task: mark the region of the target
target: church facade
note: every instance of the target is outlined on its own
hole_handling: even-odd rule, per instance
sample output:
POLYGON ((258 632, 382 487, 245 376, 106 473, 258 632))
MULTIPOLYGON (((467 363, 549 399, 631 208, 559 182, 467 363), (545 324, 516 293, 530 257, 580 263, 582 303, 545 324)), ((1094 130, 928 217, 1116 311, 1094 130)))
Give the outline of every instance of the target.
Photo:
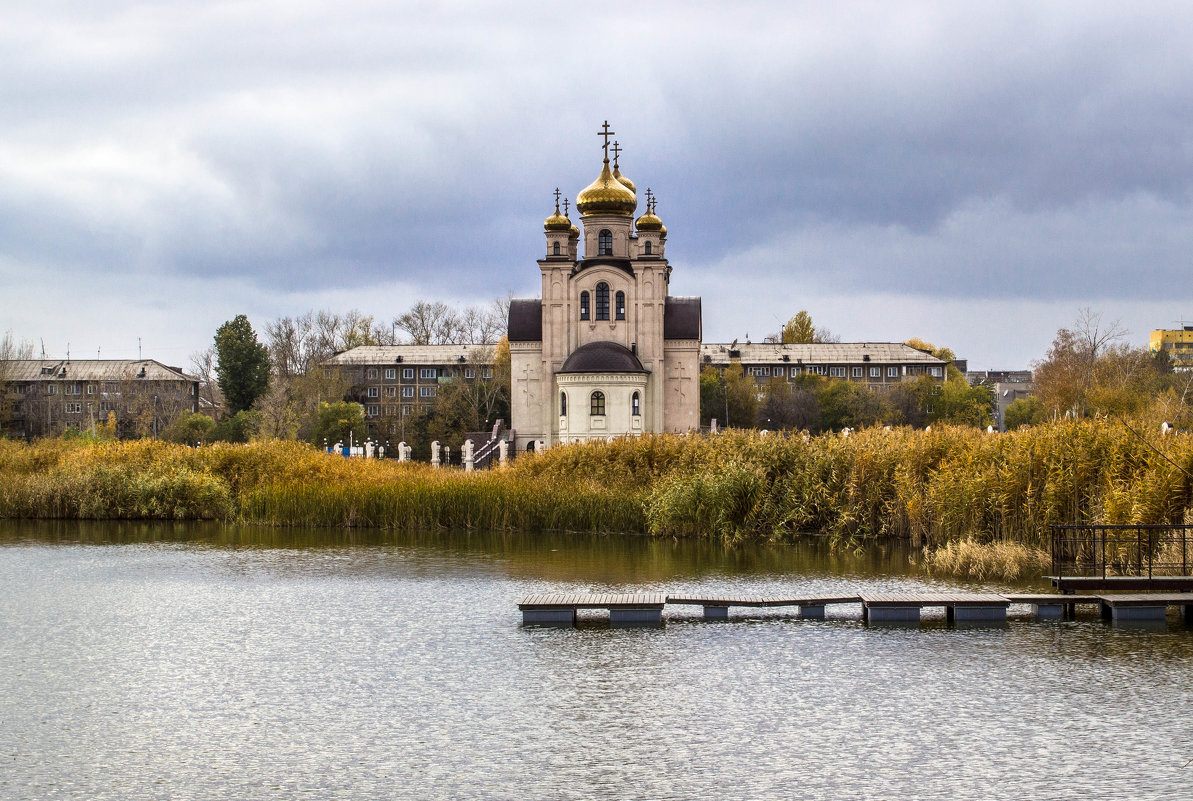
POLYGON ((698 377, 702 330, 700 298, 670 296, 671 268, 666 258, 667 229, 655 212, 656 201, 648 188, 645 212, 635 220, 638 198, 635 184, 620 172, 616 141, 612 169, 609 158, 609 131, 606 123, 603 165, 598 178, 576 196, 581 227, 570 221, 566 199, 561 212, 557 189, 555 212, 544 222, 545 254, 538 261, 542 286, 540 299, 513 299, 510 307, 508 332, 512 375, 511 419, 518 450, 532 450, 554 444, 656 432, 684 432, 699 427, 698 377))

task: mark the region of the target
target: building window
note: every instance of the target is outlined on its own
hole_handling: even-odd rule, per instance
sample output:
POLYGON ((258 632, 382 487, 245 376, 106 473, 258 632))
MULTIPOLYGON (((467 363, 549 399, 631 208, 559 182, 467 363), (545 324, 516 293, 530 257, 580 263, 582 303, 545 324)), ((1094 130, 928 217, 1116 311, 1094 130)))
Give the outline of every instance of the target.
POLYGON ((112 406, 109 402, 105 401, 101 401, 99 405, 99 411, 104 412, 111 411, 112 406))
POLYGON ((436 368, 420 368, 419 375, 420 379, 435 379, 437 376, 437 372, 436 368))
POLYGON ((414 398, 414 387, 410 386, 402 387, 402 398, 414 398))
POLYGON ((605 413, 605 396, 603 392, 599 391, 594 391, 591 396, 590 401, 590 415, 595 416, 603 416, 605 413))
POLYGON ((930 374, 934 377, 940 377, 942 373, 942 369, 939 367, 930 367, 930 374))
POLYGON ((376 405, 367 405, 367 416, 374 417, 378 416, 378 411, 379 407, 376 405))
POLYGON ((615 296, 615 319, 620 320, 626 320, 626 304, 625 293, 621 291, 618 291, 615 296))
POLYGON ((852 367, 852 377, 857 378, 863 377, 864 368, 858 366, 852 367))
POLYGON ((751 375, 756 376, 769 376, 771 372, 771 368, 767 366, 756 366, 747 368, 747 372, 751 375))
POLYGON ((881 378, 881 367, 869 367, 869 376, 872 378, 881 378))
POLYGON ((387 397, 396 397, 397 391, 397 387, 390 386, 385 388, 385 393, 387 397))
POLYGON ((777 366, 773 368, 773 375, 777 377, 783 377, 785 374, 785 368, 781 366, 777 366))
POLYGON ((834 366, 829 368, 829 373, 830 377, 834 377, 845 378, 845 368, 840 366, 834 366))
POLYGON ((482 368, 482 379, 490 379, 493 377, 493 373, 492 368, 488 367, 484 367, 486 368, 482 368))
POLYGON ((887 378, 893 378, 898 377, 898 367, 894 366, 889 366, 887 369, 887 378))
POLYGON ((638 392, 633 392, 631 399, 631 412, 633 416, 640 416, 640 396, 638 392))
POLYGON ((370 398, 375 398, 379 397, 379 388, 375 387, 369 387, 367 390, 367 396, 370 398))
POLYGON ((396 378, 396 368, 385 368, 385 379, 392 380, 396 378))
POLYGON ((76 403, 68 403, 64 404, 65 413, 71 414, 74 413, 81 413, 81 403, 74 402, 76 403))
POLYGON ((590 320, 589 305, 589 294, 586 290, 580 293, 580 320, 590 320))
POLYGON ((612 232, 608 229, 601 229, 598 235, 598 255, 611 256, 613 251, 612 248, 612 232))
POLYGON ((644 255, 651 255, 652 251, 652 243, 648 241, 644 243, 644 255))
POLYGON ((402 378, 408 380, 414 378, 414 368, 408 368, 403 368, 402 373, 402 378))
POLYGON ((436 396, 436 387, 432 386, 424 386, 419 388, 420 397, 427 398, 436 396))
POLYGON ((86 395, 95 395, 95 385, 88 385, 86 389, 86 395))
POLYGON ((376 368, 368 368, 366 371, 366 379, 376 379, 378 375, 378 372, 376 368))
POLYGON ((48 384, 46 387, 46 395, 52 395, 56 394, 56 386, 53 384, 48 384))
POLYGON ((605 321, 609 320, 609 285, 603 281, 597 284, 595 291, 596 296, 595 301, 595 319, 605 321))
POLYGON ((560 255, 560 242, 553 242, 553 255, 558 256, 560 255))
POLYGON ((565 392, 560 392, 560 410, 559 414, 562 416, 567 416, 567 397, 565 392))
POLYGON ((467 379, 471 379, 475 378, 475 368, 465 368, 465 373, 464 377, 467 379))

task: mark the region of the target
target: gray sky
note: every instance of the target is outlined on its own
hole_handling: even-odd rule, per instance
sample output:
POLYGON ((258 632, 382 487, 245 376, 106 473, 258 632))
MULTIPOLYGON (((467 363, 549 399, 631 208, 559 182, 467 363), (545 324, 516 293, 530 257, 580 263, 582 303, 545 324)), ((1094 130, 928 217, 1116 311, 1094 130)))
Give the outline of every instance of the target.
POLYGON ((504 295, 538 296, 542 228, 556 185, 571 198, 600 171, 599 124, 608 118, 623 148, 623 172, 659 197, 658 212, 668 227, 673 294, 703 295, 705 340, 760 339, 801 308, 847 341, 922 338, 950 346, 974 368, 1019 368, 1042 356, 1055 332, 1086 306, 1122 323, 1142 345, 1151 329, 1193 317, 1193 3, 811 2, 602 4, 463 2, 90 2, 51 1, 6 8, 0 43, 0 326, 56 355, 134 357, 140 335, 144 354, 177 365, 208 344, 219 323, 245 312, 260 331, 267 320, 316 308, 357 309, 387 321, 421 298, 466 304, 504 295))

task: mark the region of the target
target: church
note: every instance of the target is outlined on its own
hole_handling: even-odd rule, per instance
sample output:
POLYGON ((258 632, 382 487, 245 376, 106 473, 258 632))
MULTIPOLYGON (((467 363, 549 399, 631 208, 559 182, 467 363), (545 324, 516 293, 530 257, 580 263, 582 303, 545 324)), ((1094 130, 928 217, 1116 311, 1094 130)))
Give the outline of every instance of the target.
POLYGON ((508 331, 511 359, 511 420, 518 450, 536 450, 556 444, 647 433, 688 431, 699 427, 698 377, 702 335, 700 298, 670 296, 671 268, 666 257, 667 230, 656 213, 657 198, 647 188, 644 214, 634 219, 639 204, 636 186, 619 168, 620 148, 606 122, 601 133, 604 158, 599 176, 575 197, 582 230, 568 217, 569 205, 555 190, 555 212, 544 221, 545 253, 537 262, 541 275, 541 299, 513 299, 510 304, 508 331))

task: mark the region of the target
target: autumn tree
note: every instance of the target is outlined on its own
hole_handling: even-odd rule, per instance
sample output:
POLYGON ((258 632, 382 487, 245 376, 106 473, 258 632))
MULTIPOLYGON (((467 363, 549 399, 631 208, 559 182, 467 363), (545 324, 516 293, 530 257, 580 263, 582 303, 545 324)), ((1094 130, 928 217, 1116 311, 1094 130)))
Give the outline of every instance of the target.
POLYGON ((219 386, 227 402, 229 413, 234 414, 249 409, 257 399, 267 391, 269 383, 269 353, 267 348, 259 342, 256 334, 246 316, 242 314, 220 326, 215 335, 214 341, 217 357, 216 372, 219 386))

